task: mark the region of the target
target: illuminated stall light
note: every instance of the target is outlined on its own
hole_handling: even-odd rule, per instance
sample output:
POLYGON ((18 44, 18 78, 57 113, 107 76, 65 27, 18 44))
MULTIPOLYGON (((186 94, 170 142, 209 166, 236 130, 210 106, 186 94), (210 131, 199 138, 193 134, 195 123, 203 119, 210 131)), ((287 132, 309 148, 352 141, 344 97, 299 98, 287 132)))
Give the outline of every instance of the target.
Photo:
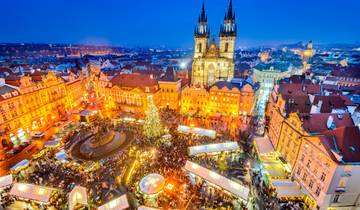
POLYGON ((69 209, 72 210, 76 205, 77 204, 87 205, 88 204, 86 188, 79 186, 75 186, 71 192, 70 192, 68 197, 69 209))
POLYGON ((23 129, 22 128, 18 130, 18 138, 19 138, 21 143, 23 143, 27 141, 27 136, 23 129))
POLYGON ((10 133, 9 137, 10 135, 10 139, 14 146, 18 146, 19 145, 19 141, 16 136, 12 133, 10 133))
POLYGON ((202 154, 217 153, 228 151, 239 151, 240 149, 239 145, 235 142, 225 142, 223 143, 213 144, 201 145, 189 147, 189 154, 190 156, 202 154))
POLYGON ((189 161, 187 161, 185 165, 185 170, 186 170, 193 174, 202 178, 211 184, 212 184, 246 201, 248 199, 249 193, 249 188, 245 186, 231 180, 215 172, 201 166, 193 162, 189 161))
POLYGON ((36 185, 23 183, 14 183, 14 184, 10 191, 10 195, 20 198, 28 200, 32 200, 44 203, 46 204, 49 203, 50 198, 52 193, 56 189, 36 185))
POLYGON ((99 207, 98 206, 98 210, 120 210, 129 208, 129 205, 128 200, 126 194, 110 201, 99 207))

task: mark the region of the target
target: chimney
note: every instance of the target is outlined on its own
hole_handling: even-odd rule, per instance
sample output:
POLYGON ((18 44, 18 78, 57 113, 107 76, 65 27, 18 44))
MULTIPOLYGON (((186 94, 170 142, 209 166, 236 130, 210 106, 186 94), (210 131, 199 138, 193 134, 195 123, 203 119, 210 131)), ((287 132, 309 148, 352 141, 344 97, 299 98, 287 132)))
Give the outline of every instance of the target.
POLYGON ((310 94, 308 96, 311 104, 313 104, 315 96, 310 94))
POLYGON ((331 115, 328 117, 327 124, 327 128, 330 130, 334 130, 336 127, 333 117, 331 115))

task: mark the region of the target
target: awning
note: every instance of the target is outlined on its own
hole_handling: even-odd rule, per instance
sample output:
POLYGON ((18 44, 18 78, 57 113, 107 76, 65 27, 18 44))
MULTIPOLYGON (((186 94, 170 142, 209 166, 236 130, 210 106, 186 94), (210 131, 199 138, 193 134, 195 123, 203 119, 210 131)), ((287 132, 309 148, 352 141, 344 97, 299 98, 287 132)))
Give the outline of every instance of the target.
POLYGON ((10 195, 25 199, 26 199, 43 202, 44 203, 48 203, 52 193, 56 189, 36 185, 24 183, 14 183, 14 184, 10 191, 10 195))
POLYGON ((12 167, 11 166, 11 170, 15 170, 14 171, 21 167, 22 167, 28 164, 29 162, 30 161, 26 159, 24 160, 23 160, 18 163, 12 167))
POLYGON ((305 196, 305 194, 301 189, 299 184, 290 180, 273 180, 271 181, 272 185, 276 188, 278 198, 287 197, 292 197, 305 196))
POLYGON ((261 155, 266 155, 274 152, 274 149, 271 142, 270 141, 268 137, 256 137, 258 138, 254 138, 256 145, 257 150, 260 156, 261 155))
POLYGON ((186 170, 198 176, 199 176, 209 182, 243 199, 243 200, 247 200, 248 198, 249 192, 249 188, 231 180, 217 173, 203 167, 197 164, 190 161, 187 161, 185 167, 186 170))
POLYGON ((178 131, 180 132, 189 134, 189 133, 198 135, 202 136, 206 136, 211 138, 215 138, 216 136, 216 131, 208 129, 192 127, 187 126, 183 125, 179 125, 178 127, 178 131))
POLYGON ((98 210, 120 210, 124 209, 129 208, 129 205, 128 200, 126 194, 123 195, 117 198, 110 201, 111 202, 106 203, 98 208, 98 210))
POLYGON ((235 142, 223 142, 225 143, 212 144, 202 145, 189 147, 189 155, 193 155, 204 154, 221 152, 228 151, 235 151, 240 150, 239 145, 235 142))
POLYGON ((0 188, 3 188, 8 186, 12 184, 13 182, 13 178, 11 174, 9 175, 8 175, 0 177, 0 188))
POLYGON ((79 186, 75 186, 69 194, 68 198, 69 208, 71 210, 77 205, 75 204, 81 204, 86 205, 88 204, 86 188, 79 186))

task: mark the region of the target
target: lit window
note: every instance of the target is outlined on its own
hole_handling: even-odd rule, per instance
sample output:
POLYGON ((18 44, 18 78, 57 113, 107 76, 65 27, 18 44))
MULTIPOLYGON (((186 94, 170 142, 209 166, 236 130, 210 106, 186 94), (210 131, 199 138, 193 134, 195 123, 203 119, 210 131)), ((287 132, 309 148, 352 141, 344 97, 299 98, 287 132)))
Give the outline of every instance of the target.
POLYGON ((325 180, 326 176, 327 175, 323 172, 320 178, 321 181, 323 182, 325 180))
POLYGON ((317 187, 315 193, 316 196, 319 196, 321 191, 320 187, 317 187))

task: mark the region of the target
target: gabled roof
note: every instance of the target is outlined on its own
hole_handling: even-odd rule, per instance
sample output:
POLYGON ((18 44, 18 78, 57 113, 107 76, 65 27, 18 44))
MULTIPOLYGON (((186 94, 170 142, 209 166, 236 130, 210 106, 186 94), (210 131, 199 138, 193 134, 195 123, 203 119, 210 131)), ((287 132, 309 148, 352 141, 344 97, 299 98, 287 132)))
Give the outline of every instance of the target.
POLYGON ((332 95, 328 96, 315 96, 313 103, 314 104, 318 104, 318 103, 321 99, 322 103, 322 104, 320 112, 323 113, 332 113, 330 112, 334 109, 347 109, 348 104, 349 105, 353 105, 353 103, 349 100, 346 98, 341 97, 343 96, 337 95, 332 95))
POLYGON ((309 98, 308 95, 304 94, 306 95, 286 95, 282 97, 286 100, 285 107, 286 114, 287 113, 297 112, 300 113, 310 113, 311 109, 311 103, 309 98))
POLYGON ((234 88, 238 89, 240 92, 241 90, 242 85, 238 83, 233 83, 225 81, 219 81, 217 82, 216 83, 212 85, 212 87, 216 86, 218 89, 222 89, 222 88, 226 87, 230 90, 232 90, 234 88))
POLYGON ((0 86, 0 101, 1 101, 11 98, 15 97, 20 95, 20 93, 17 89, 6 84, 2 86, 0 86))
POLYGON ((135 89, 133 88, 138 88, 144 90, 142 91, 146 91, 147 86, 148 87, 150 92, 156 92, 158 89, 158 84, 157 80, 152 77, 152 75, 140 74, 132 73, 134 74, 120 74, 113 77, 110 82, 114 85, 121 87, 130 88, 135 89))
POLYGON ((355 125, 354 124, 351 117, 349 113, 340 114, 322 113, 310 114, 306 114, 302 113, 304 114, 300 114, 300 116, 303 122, 303 127, 306 132, 311 133, 321 133, 330 130, 327 126, 327 122, 330 116, 332 116, 333 121, 336 127, 351 126, 355 125))
POLYGON ((345 126, 347 127, 343 127, 330 131, 324 132, 320 139, 323 144, 328 151, 330 156, 335 161, 341 163, 347 164, 351 163, 356 164, 360 164, 360 132, 358 127, 354 126, 345 126), (341 159, 336 158, 336 155, 339 155, 343 158, 341 159))

